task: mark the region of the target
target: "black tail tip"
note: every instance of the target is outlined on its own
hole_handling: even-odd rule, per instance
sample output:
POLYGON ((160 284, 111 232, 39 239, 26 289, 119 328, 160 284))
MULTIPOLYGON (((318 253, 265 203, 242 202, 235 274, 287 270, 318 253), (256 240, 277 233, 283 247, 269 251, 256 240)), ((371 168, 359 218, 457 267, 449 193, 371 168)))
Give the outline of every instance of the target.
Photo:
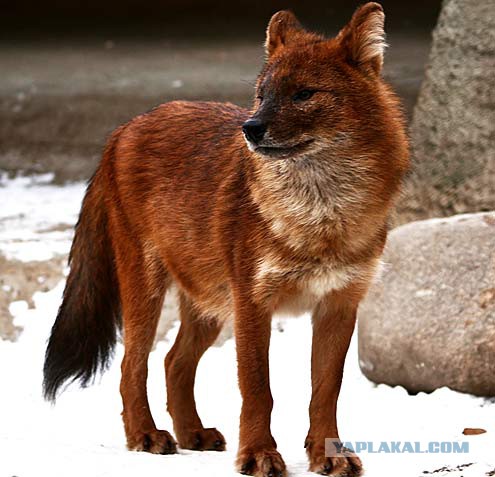
POLYGON ((59 394, 60 389, 66 380, 70 377, 60 369, 57 370, 53 362, 47 352, 47 354, 43 370, 43 374, 42 393, 44 400, 53 404, 55 403, 59 394))
POLYGON ((66 347, 62 348, 54 345, 60 342, 54 338, 58 335, 56 333, 51 336, 46 353, 43 374, 42 393, 45 400, 49 402, 55 403, 59 395, 72 383, 77 381, 81 388, 85 388, 94 382, 95 376, 106 371, 112 359, 114 342, 111 343, 102 348, 97 346, 89 353, 84 352, 85 347, 79 348, 75 346, 69 347, 73 352, 68 352, 66 347))

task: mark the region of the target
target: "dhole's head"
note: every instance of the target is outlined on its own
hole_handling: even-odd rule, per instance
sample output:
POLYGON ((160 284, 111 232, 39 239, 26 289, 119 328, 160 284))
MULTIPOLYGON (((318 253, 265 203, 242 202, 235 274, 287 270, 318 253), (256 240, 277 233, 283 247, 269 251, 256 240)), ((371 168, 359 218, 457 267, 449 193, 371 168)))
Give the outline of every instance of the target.
POLYGON ((253 114, 243 125, 243 132, 249 148, 260 156, 273 158, 300 157, 331 147, 345 139, 366 141, 363 132, 373 130, 378 135, 381 127, 387 128, 380 89, 384 87, 381 78, 384 48, 384 15, 382 7, 376 3, 368 3, 358 9, 350 21, 335 38, 327 39, 317 34, 306 31, 291 12, 283 11, 276 13, 271 19, 267 30, 266 45, 266 63, 258 79, 253 114))

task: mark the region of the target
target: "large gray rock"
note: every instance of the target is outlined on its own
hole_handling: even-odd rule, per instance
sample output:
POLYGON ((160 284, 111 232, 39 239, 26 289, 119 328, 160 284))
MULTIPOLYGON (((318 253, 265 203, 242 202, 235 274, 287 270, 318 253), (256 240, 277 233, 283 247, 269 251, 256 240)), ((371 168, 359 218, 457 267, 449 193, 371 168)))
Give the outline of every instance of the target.
POLYGON ((403 386, 411 392, 430 391, 445 386, 459 391, 485 396, 495 396, 495 213, 481 213, 415 222, 399 227, 390 233, 384 256, 385 267, 381 278, 376 281, 359 309, 359 354, 361 369, 368 378, 378 383, 403 386))
POLYGON ((414 112, 411 130, 414 170, 399 208, 402 218, 424 218, 438 216, 448 216, 460 213, 495 210, 495 0, 444 0, 439 20, 433 35, 433 43, 425 76, 414 112))

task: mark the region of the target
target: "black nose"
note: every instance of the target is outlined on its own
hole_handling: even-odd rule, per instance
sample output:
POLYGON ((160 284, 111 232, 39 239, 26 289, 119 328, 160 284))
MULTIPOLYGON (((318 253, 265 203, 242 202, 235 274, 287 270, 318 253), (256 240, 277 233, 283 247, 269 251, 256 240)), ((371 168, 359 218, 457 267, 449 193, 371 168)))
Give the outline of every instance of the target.
POLYGON ((266 125, 260 121, 256 119, 250 119, 244 123, 242 129, 247 138, 252 142, 256 144, 260 142, 263 138, 266 132, 266 125))

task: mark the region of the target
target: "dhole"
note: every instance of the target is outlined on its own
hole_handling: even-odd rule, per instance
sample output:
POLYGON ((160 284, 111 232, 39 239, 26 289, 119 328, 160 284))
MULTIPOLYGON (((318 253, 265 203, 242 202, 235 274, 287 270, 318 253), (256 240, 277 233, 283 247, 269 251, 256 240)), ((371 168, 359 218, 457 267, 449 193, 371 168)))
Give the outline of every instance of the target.
POLYGON ((244 474, 259 476, 286 476, 286 469, 270 430, 271 399, 268 356, 272 314, 279 312, 294 314, 311 311, 314 331, 311 365, 313 392, 309 409, 310 427, 305 442, 310 470, 327 475, 359 476, 363 470, 357 456, 325 457, 324 438, 338 437, 336 410, 345 357, 355 324, 356 310, 374 274, 387 236, 387 217, 408 165, 408 145, 398 100, 381 78, 384 44, 384 15, 380 5, 371 2, 358 9, 336 38, 328 39, 303 29, 292 13, 283 10, 272 17, 267 30, 266 62, 258 79, 252 112, 230 104, 179 101, 164 104, 118 128, 109 139, 100 166, 87 188, 70 255, 70 270, 62 302, 46 351, 44 394, 53 400, 63 382, 74 378, 87 385, 96 372, 106 367, 116 340, 116 331, 122 324, 125 355, 122 364, 123 419, 129 449, 159 453, 175 453, 177 444, 170 433, 156 428, 147 400, 147 363, 166 290, 175 285, 179 289, 181 326, 176 341, 165 360, 168 405, 178 445, 189 450, 225 450, 224 436, 214 428, 204 428, 196 410, 193 389, 199 359, 216 338, 225 322, 233 316, 240 388, 243 399, 237 469, 244 474))

